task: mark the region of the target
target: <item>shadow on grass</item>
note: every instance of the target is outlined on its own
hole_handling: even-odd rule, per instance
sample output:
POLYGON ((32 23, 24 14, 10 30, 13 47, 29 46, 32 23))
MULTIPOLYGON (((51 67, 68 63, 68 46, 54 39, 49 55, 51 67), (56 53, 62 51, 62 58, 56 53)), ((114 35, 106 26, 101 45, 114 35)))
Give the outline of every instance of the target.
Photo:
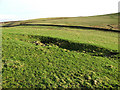
POLYGON ((109 50, 105 48, 94 46, 96 45, 92 45, 81 43, 77 43, 66 40, 55 38, 40 36, 34 35, 36 36, 31 35, 27 36, 30 38, 34 38, 38 40, 40 40, 41 43, 48 44, 53 44, 59 46, 60 48, 67 49, 71 51, 74 51, 72 50, 80 52, 88 53, 93 56, 98 56, 107 57, 111 57, 115 58, 117 57, 113 57, 118 54, 119 54, 117 50, 109 50))

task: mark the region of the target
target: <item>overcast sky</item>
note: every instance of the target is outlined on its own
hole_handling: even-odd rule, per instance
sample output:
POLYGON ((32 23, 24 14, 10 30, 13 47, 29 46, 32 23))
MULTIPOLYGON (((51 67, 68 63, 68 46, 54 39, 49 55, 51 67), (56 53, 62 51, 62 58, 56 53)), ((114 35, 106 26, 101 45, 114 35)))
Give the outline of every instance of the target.
POLYGON ((41 18, 52 17, 70 17, 85 16, 102 15, 102 14, 117 13, 118 11, 118 1, 120 0, 0 0, 0 21, 18 20, 29 19, 41 18))

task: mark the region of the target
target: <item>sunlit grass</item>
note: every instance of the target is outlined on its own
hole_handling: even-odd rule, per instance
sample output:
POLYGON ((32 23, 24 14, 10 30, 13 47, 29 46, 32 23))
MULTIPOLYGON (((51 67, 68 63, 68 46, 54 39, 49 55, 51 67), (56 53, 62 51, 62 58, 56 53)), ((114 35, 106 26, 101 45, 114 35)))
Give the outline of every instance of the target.
POLYGON ((115 52, 118 52, 118 42, 117 37, 118 39, 118 33, 99 31, 91 30, 87 30, 77 29, 52 27, 40 26, 28 26, 22 27, 24 26, 20 26, 18 27, 3 28, 3 44, 2 42, 3 50, 2 58, 3 64, 3 85, 2 83, 3 88, 78 88, 82 87, 93 88, 115 88, 119 87, 118 74, 118 64, 117 57, 119 57, 115 55, 109 56, 104 56, 108 54, 105 53, 115 52))

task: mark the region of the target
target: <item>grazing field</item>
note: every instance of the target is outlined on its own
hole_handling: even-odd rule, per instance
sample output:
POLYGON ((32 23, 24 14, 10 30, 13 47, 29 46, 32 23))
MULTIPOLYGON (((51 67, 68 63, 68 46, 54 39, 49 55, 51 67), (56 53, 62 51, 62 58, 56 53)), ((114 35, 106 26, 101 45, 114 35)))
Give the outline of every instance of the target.
POLYGON ((114 32, 103 31, 83 29, 71 28, 64 27, 42 26, 17 26, 15 27, 3 27, 2 44, 2 63, 3 61, 2 76, 3 81, 2 84, 3 88, 82 88, 80 87, 89 88, 116 88, 120 87, 118 77, 119 72, 118 71, 118 60, 119 56, 118 51, 118 33, 114 32))
POLYGON ((109 29, 111 28, 107 25, 111 25, 113 28, 114 29, 118 29, 117 25, 118 27, 118 20, 117 22, 118 18, 118 14, 117 13, 115 14, 104 15, 96 16, 82 17, 71 17, 67 18, 69 17, 54 18, 41 19, 29 20, 25 22, 30 23, 37 23, 52 24, 64 25, 75 26, 81 26, 92 27, 105 28, 109 29))
POLYGON ((35 19, 22 21, 8 22, 4 23, 4 25, 10 25, 8 26, 23 24, 45 24, 56 25, 60 25, 75 26, 83 26, 90 27, 103 28, 110 29, 112 25, 113 28, 111 28, 115 30, 119 30, 118 27, 118 13, 113 13, 115 14, 101 15, 96 16, 82 17, 65 17, 49 18, 45 18, 35 19))

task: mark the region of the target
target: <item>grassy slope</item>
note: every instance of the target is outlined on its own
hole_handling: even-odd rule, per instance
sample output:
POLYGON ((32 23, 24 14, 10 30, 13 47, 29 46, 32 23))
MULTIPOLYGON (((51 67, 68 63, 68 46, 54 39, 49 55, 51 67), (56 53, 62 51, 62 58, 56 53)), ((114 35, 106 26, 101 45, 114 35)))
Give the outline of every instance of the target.
POLYGON ((57 24, 68 25, 73 26, 71 25, 78 26, 86 26, 93 27, 104 28, 108 28, 109 29, 108 25, 107 27, 108 24, 113 26, 115 30, 116 28, 117 30, 118 23, 117 19, 118 21, 118 14, 109 14, 107 15, 101 15, 97 16, 85 17, 78 17, 64 18, 54 18, 40 19, 31 20, 28 22, 35 23, 46 23, 50 24, 48 23, 53 24, 57 24))
POLYGON ((17 27, 5 28, 5 31, 3 31, 7 33, 10 32, 8 33, 23 34, 27 34, 34 35, 47 36, 55 38, 58 38, 72 41, 73 42, 80 43, 84 43, 93 45, 97 45, 97 46, 106 48, 116 50, 118 50, 118 33, 110 32, 99 31, 93 30, 87 30, 77 29, 65 28, 45 26, 28 26, 22 27, 24 26, 21 26, 17 27))
MULTIPOLYGON (((95 88, 108 88, 119 87, 118 74, 118 63, 117 56, 111 55, 113 56, 107 56, 112 52, 118 52, 118 34, 113 32, 109 32, 90 30, 74 29, 62 27, 42 26, 19 26, 15 27, 3 28, 3 37, 2 35, 3 41, 2 45, 3 47, 2 59, 3 63, 3 88, 16 88, 18 87, 23 88, 27 87, 28 88, 32 87, 33 88, 49 88, 51 87, 56 88, 60 87, 67 88, 78 88, 82 87, 95 88), (39 41, 39 45, 35 45, 35 41, 39 41)), ((116 24, 117 15, 110 15, 106 16, 102 15, 104 16, 95 16, 93 21, 93 17, 86 17, 88 18, 80 17, 64 19, 58 18, 60 19, 49 19, 43 20, 44 19, 33 20, 26 21, 29 23, 49 23, 64 24, 73 25, 89 25, 90 19, 91 21, 93 26, 98 25, 96 26, 101 26, 101 22, 95 23, 94 23, 97 18, 99 18, 102 23, 104 19, 104 25, 109 24, 116 24), (82 23, 77 21, 80 21, 76 18, 83 18, 82 23), (87 24, 85 22, 88 20, 87 24), (74 22, 76 21, 77 23, 74 22)), ((19 22, 16 23, 19 24, 19 22)))
MULTIPOLYGON (((93 31, 77 29, 65 28, 52 27, 40 26, 33 26, 35 27, 28 26, 24 27, 22 26, 18 26, 20 27, 3 28, 3 66, 4 64, 3 73, 3 87, 15 88, 18 87, 24 88, 27 87, 27 88, 34 87, 47 88, 52 87, 56 88, 60 87, 67 88, 81 88, 79 87, 97 88, 118 87, 119 84, 117 79, 118 71, 117 73, 118 68, 117 59, 115 58, 108 57, 110 58, 108 58, 104 56, 103 57, 99 56, 94 56, 85 49, 89 49, 94 50, 95 44, 99 50, 101 46, 104 48, 112 50, 117 50, 117 33, 98 31, 93 31), (69 48, 67 50, 67 46, 61 47, 58 46, 54 43, 52 43, 55 39, 56 38, 58 38, 58 42, 61 38, 63 43, 65 40, 76 43, 81 43, 92 44, 93 46, 92 48, 84 47, 77 47, 78 50, 73 50, 69 48), (49 43, 41 43, 37 47, 34 42, 33 44, 32 42, 37 41, 42 41, 42 39, 45 41, 49 40, 50 36, 54 40, 49 43), (103 41, 107 43, 100 44, 102 43, 98 41, 103 41), (85 48, 81 50, 83 51, 79 51, 79 48, 85 48), (47 38, 41 38, 41 36, 47 37, 47 38), (85 35, 88 31, 90 33, 86 35, 85 35), (116 45, 111 43, 115 43, 116 41, 116 45), (107 36, 102 36, 105 34, 107 36), (95 43, 90 43, 93 42, 95 43)), ((97 50, 91 53, 96 53, 96 55, 100 54, 101 53, 105 54, 103 53, 107 50, 101 49, 103 50, 99 53, 97 50)), ((71 48, 75 48, 77 46, 71 46, 71 48)))
POLYGON ((113 29, 118 29, 118 15, 116 12, 115 14, 101 15, 96 16, 82 17, 68 17, 54 18, 45 18, 35 19, 22 21, 14 22, 15 23, 10 22, 8 23, 13 23, 10 25, 15 25, 21 23, 25 23, 38 24, 42 24, 40 23, 45 24, 53 24, 62 25, 77 26, 83 26, 92 27, 103 28, 110 29, 110 27, 106 25, 110 25, 113 26, 113 29))

